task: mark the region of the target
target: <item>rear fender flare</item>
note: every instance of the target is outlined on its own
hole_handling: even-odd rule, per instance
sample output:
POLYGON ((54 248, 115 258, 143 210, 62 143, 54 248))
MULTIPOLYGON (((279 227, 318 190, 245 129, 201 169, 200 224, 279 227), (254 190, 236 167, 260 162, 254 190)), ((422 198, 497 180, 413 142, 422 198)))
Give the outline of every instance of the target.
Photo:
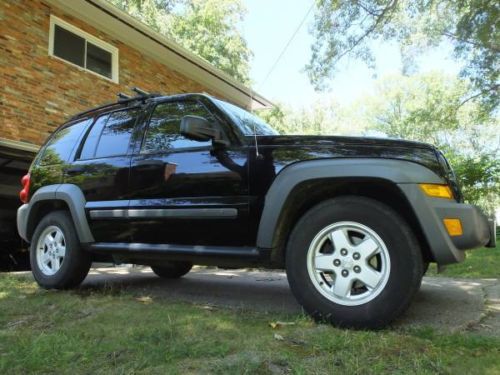
POLYGON ((64 201, 68 207, 76 229, 78 237, 81 243, 90 243, 95 242, 89 226, 85 211, 85 207, 86 201, 82 191, 78 186, 71 184, 55 184, 42 187, 35 192, 31 198, 29 204, 29 211, 26 216, 27 218, 26 228, 33 227, 33 224, 37 224, 31 222, 40 204, 47 201, 64 201))

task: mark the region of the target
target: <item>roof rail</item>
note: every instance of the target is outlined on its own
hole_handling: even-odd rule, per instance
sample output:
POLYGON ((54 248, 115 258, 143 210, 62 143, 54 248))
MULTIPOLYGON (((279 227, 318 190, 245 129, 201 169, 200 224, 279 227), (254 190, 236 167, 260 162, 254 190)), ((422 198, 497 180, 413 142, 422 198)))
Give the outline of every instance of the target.
POLYGON ((148 99, 161 96, 164 94, 156 93, 148 93, 135 87, 131 90, 139 94, 139 95, 132 97, 122 93, 117 94, 118 98, 119 98, 117 102, 111 102, 76 114, 70 117, 70 121, 84 116, 93 112, 94 112, 115 106, 123 105, 138 101, 142 101, 143 103, 148 99))
POLYGON ((140 96, 147 96, 151 94, 137 87, 133 87, 131 90, 135 92, 140 96))
POLYGON ((119 100, 130 99, 130 96, 120 92, 120 93, 117 94, 117 95, 119 99, 119 100))

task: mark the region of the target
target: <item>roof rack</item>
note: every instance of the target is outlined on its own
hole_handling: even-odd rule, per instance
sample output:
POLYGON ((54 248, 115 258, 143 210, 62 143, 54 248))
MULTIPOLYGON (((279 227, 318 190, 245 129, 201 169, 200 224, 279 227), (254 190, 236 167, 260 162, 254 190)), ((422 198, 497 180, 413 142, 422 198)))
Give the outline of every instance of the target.
POLYGON ((156 97, 163 96, 159 93, 149 93, 134 86, 131 90, 137 93, 138 95, 132 97, 123 93, 117 93, 118 98, 118 102, 112 102, 75 114, 69 119, 72 120, 82 117, 87 114, 116 106, 127 104, 138 101, 142 101, 143 103, 147 100, 156 97))

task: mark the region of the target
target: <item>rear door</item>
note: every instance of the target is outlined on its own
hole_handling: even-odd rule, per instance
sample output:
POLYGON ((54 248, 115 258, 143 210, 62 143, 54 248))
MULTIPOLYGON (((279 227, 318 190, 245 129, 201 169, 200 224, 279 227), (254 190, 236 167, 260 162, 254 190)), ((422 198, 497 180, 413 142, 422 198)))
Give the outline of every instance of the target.
POLYGON ((124 213, 129 203, 128 189, 132 139, 137 120, 141 112, 139 108, 132 108, 119 110, 99 116, 87 133, 80 147, 76 152, 74 162, 65 169, 65 182, 79 185, 87 201, 86 207, 92 232, 97 242, 130 241, 130 226, 124 213))
POLYGON ((132 221, 134 242, 198 245, 241 245, 249 243, 248 220, 248 168, 246 148, 231 143, 227 134, 227 129, 203 103, 197 100, 191 99, 157 103, 152 109, 139 150, 132 158, 130 180, 130 205, 129 216, 132 221), (228 141, 227 145, 213 145, 211 141, 199 141, 188 139, 180 134, 180 124, 182 117, 187 115, 203 117, 225 134, 228 141))

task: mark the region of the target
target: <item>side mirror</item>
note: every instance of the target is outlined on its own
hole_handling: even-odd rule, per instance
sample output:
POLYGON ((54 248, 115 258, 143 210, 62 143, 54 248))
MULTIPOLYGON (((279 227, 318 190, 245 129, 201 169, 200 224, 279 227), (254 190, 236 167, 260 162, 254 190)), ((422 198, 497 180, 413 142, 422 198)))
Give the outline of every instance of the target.
POLYGON ((195 116, 187 115, 181 119, 180 129, 180 133, 184 136, 190 139, 198 141, 207 141, 212 140, 216 141, 221 140, 221 136, 220 131, 216 129, 205 119, 199 116, 195 116))

